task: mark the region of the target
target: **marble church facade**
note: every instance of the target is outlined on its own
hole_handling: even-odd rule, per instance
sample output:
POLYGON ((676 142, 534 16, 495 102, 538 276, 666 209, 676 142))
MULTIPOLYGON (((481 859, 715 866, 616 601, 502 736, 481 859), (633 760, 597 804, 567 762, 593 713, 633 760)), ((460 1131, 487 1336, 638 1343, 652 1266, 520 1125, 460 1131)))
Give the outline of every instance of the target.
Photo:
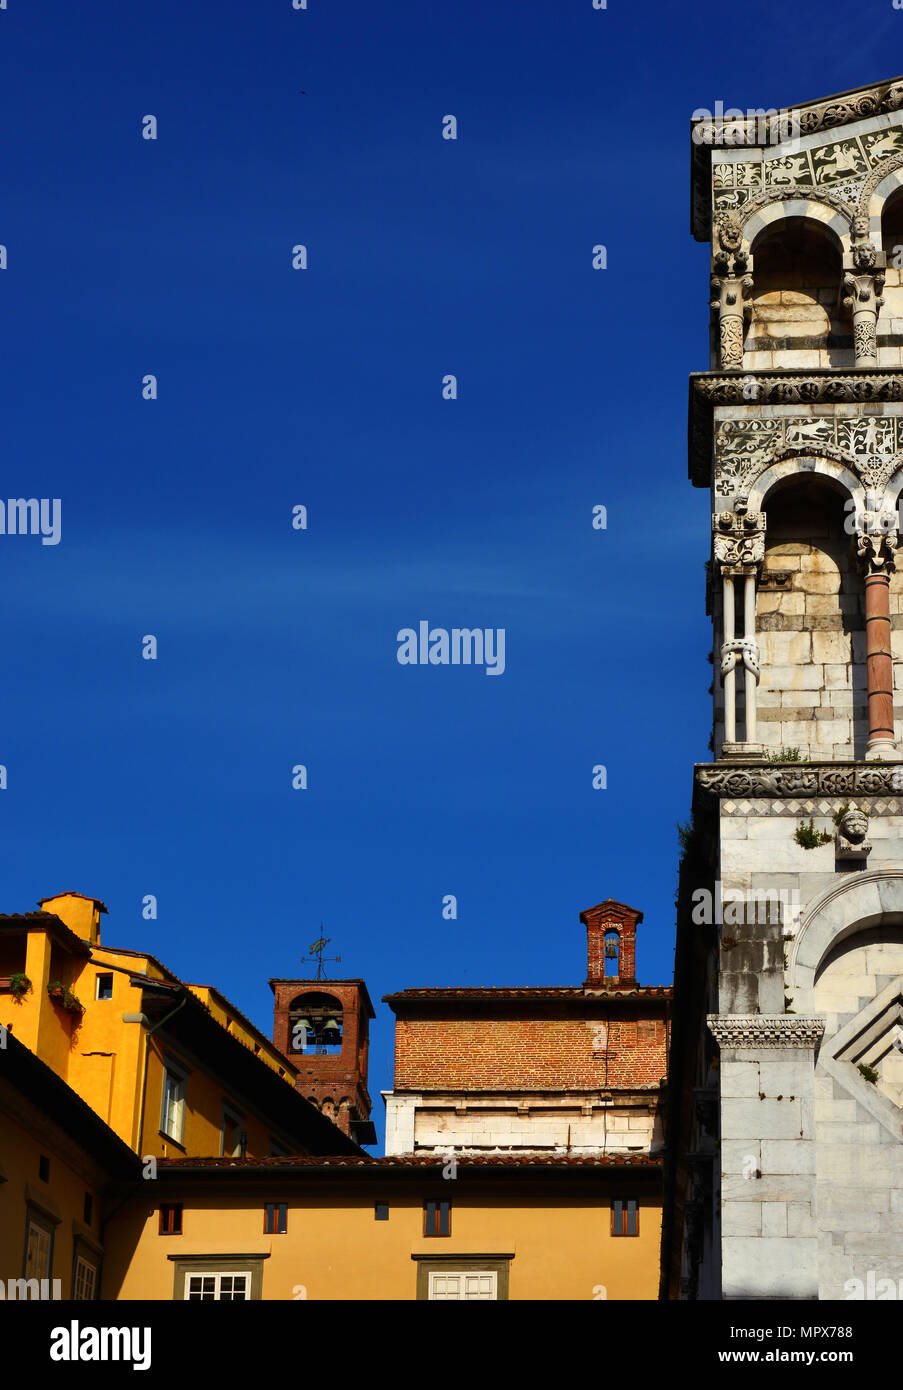
POLYGON ((903 79, 792 108, 792 134, 785 120, 695 121, 692 128, 692 233, 710 246, 711 361, 690 383, 689 478, 712 497, 708 602, 713 624, 713 758, 693 771, 693 816, 680 875, 662 1295, 693 1299, 843 1299, 903 1278, 903 568, 898 558, 903 482, 903 79))

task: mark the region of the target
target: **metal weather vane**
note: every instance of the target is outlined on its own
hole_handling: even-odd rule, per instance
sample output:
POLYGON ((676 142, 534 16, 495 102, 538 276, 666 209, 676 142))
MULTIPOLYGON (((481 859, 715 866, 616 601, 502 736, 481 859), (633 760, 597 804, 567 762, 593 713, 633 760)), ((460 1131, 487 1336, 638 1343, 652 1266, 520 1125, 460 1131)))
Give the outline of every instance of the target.
MULTIPOLYGON (((316 962, 317 966, 316 980, 320 981, 328 978, 325 973, 323 967, 324 962, 323 951, 331 939, 321 935, 317 940, 309 946, 310 956, 301 958, 302 963, 316 962)), ((333 958, 325 958, 325 960, 340 963, 342 958, 338 956, 333 958)), ((324 926, 321 922, 321 934, 324 926)))

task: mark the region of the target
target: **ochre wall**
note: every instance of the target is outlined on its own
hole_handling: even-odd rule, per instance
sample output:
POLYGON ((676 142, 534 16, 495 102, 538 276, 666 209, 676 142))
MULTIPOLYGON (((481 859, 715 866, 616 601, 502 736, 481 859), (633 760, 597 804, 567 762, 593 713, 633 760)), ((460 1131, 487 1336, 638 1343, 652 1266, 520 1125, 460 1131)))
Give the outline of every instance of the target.
MULTIPOLYGON (((124 1023, 122 1014, 139 1014, 142 1007, 142 987, 130 984, 127 970, 162 978, 160 969, 148 958, 123 954, 95 945, 93 960, 67 953, 41 928, 29 930, 26 971, 33 987, 18 1003, 10 992, 0 992, 0 1021, 78 1094, 123 1141, 138 1152, 158 1156, 219 1156, 224 1098, 242 1115, 248 1156, 269 1156, 271 1135, 288 1147, 283 1137, 230 1092, 224 1082, 207 1073, 197 1059, 181 1057, 189 1070, 182 1148, 159 1135, 165 1051, 180 1059, 179 1048, 164 1041, 160 1032, 151 1037, 143 1133, 139 1143, 138 1131, 147 1029, 139 1022, 124 1023), (47 996, 47 984, 58 979, 69 987, 85 1008, 81 1018, 62 1009, 47 996), (96 1000, 97 975, 113 974, 113 998, 96 1000)), ((217 1021, 252 1052, 259 1045, 258 1059, 277 1073, 283 1060, 272 1044, 259 1044, 251 1030, 205 987, 192 987, 217 1021)), ((286 1086, 293 1087, 294 1077, 284 1072, 286 1086)))
MULTIPOLYGON (((195 1199, 185 1204, 182 1236, 159 1236, 157 1208, 132 1202, 108 1229, 104 1298, 163 1300, 173 1299, 174 1264, 167 1256, 270 1253, 263 1265, 263 1300, 293 1300, 297 1286, 303 1285, 310 1300, 415 1300, 418 1265, 411 1255, 486 1255, 511 1253, 509 1299, 514 1300, 595 1300, 604 1286, 609 1300, 653 1300, 658 1294, 661 1211, 657 1199, 641 1198, 640 1233, 635 1237, 611 1237, 609 1200, 597 1194, 592 1197, 455 1196, 453 1180, 432 1185, 447 1190, 398 1194, 375 1185, 358 1194, 344 1192, 339 1178, 332 1187, 333 1197, 314 1195, 292 1199, 274 1180, 273 1189, 258 1198, 195 1199), (446 1238, 423 1238, 423 1196, 452 1196, 452 1234, 446 1238), (280 1236, 263 1235, 263 1205, 266 1200, 288 1200, 287 1234, 280 1236), (374 1201, 389 1201, 389 1221, 374 1220, 374 1201)), ((156 1201, 177 1199, 168 1184, 158 1190, 156 1201)), ((627 1173, 622 1195, 637 1195, 627 1173)))
POLYGON ((37 1201, 48 1198, 60 1218, 56 1223, 43 1220, 54 1229, 51 1278, 61 1279, 61 1298, 70 1298, 75 1237, 78 1233, 99 1243, 101 1195, 107 1179, 101 1169, 46 1116, 38 1112, 21 1094, 0 1077, 0 1162, 6 1181, 0 1182, 0 1281, 22 1278, 26 1233, 26 1183, 37 1201), (92 1223, 88 1229, 83 1224, 85 1193, 93 1197, 92 1223), (50 1159, 49 1182, 40 1181, 39 1160, 44 1156, 50 1159))

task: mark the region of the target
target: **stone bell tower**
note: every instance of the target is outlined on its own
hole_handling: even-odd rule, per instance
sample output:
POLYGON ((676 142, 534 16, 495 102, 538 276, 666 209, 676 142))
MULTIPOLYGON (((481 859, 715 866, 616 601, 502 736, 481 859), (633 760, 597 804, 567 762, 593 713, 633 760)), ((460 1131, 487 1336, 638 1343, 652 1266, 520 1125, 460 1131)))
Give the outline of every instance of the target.
POLYGON ((903 709, 894 692, 903 684, 903 565, 897 566, 903 462, 903 79, 782 111, 692 124, 692 233, 710 246, 711 362, 690 384, 690 478, 712 498, 708 606, 713 622, 713 761, 695 767, 692 821, 681 866, 671 1082, 672 1101, 663 1288, 670 1298, 845 1299, 903 1273, 903 709))

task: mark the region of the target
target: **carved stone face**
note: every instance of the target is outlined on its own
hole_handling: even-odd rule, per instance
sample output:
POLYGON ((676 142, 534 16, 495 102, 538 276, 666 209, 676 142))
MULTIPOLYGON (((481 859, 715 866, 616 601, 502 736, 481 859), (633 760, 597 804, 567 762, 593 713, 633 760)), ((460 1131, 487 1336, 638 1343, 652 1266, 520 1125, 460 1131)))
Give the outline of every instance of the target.
POLYGON ((864 840, 868 829, 868 819, 861 811, 852 810, 843 817, 841 824, 841 830, 844 836, 852 842, 858 843, 864 840))
POLYGON ((719 239, 722 247, 728 251, 734 251, 741 245, 742 233, 740 226, 731 219, 725 219, 719 230, 719 239))
POLYGON ((852 233, 856 239, 864 239, 868 237, 870 233, 870 219, 866 216, 859 216, 853 218, 852 233))

